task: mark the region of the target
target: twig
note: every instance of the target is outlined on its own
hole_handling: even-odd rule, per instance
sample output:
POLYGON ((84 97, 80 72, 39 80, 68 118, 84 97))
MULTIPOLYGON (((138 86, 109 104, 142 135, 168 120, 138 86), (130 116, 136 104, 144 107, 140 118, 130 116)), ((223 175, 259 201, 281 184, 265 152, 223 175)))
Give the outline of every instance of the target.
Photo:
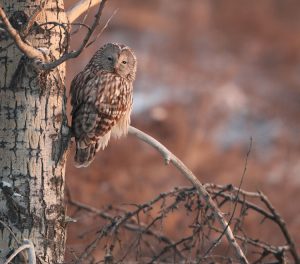
POLYGON ((36 258, 34 246, 32 242, 29 240, 25 239, 24 238, 23 243, 18 249, 17 248, 14 252, 7 260, 4 264, 8 264, 21 252, 27 249, 28 253, 28 264, 36 264, 36 258))
MULTIPOLYGON (((86 13, 81 23, 84 24, 85 24, 85 22, 88 16, 89 12, 87 12, 86 13)), ((78 25, 80 26, 72 33, 72 35, 75 34, 81 29, 82 25, 78 25)), ((92 2, 92 0, 89 0, 89 5, 88 3, 87 9, 88 11, 90 10, 90 6, 92 2)), ((71 21, 71 24, 69 21, 70 25, 74 25, 71 21)))
POLYGON ((36 66, 44 70, 49 70, 55 68, 64 62, 68 60, 76 57, 80 55, 83 50, 86 46, 91 36, 98 25, 99 23, 100 18, 106 2, 108 1, 106 0, 102 0, 100 4, 96 15, 93 23, 90 29, 83 40, 81 45, 78 50, 67 53, 62 56, 58 59, 52 62, 48 63, 40 63, 36 66))
POLYGON ((108 26, 113 17, 115 16, 118 11, 118 10, 117 8, 109 18, 105 24, 95 38, 87 44, 85 48, 89 47, 92 44, 97 40, 108 26))
POLYGON ((267 218, 268 218, 273 221, 275 220, 274 216, 268 212, 267 212, 262 208, 250 202, 246 201, 245 201, 241 199, 240 198, 236 199, 236 196, 231 194, 220 193, 213 190, 210 191, 210 192, 226 199, 226 201, 231 201, 235 199, 238 203, 243 204, 248 208, 252 209, 267 218))
POLYGON ((154 256, 153 257, 149 263, 148 261, 148 264, 152 264, 155 263, 156 260, 171 248, 178 246, 178 245, 183 243, 189 240, 192 240, 193 239, 193 235, 189 236, 188 236, 181 239, 173 244, 166 247, 162 249, 159 253, 160 254, 158 254, 154 256))
POLYGON ((41 61, 44 61, 44 54, 39 50, 24 42, 19 34, 13 27, 10 23, 4 11, 0 5, 0 17, 3 21, 4 24, 7 31, 10 35, 19 49, 29 58, 32 59, 37 59, 41 61))
POLYGON ((245 164, 241 179, 239 184, 235 200, 234 207, 227 225, 226 227, 216 241, 214 241, 204 255, 204 257, 208 255, 213 248, 220 242, 226 231, 226 230, 230 225, 234 216, 237 207, 239 195, 244 178, 247 170, 248 160, 251 151, 252 145, 252 136, 250 139, 250 143, 248 151, 246 155, 245 164))
POLYGON ((137 129, 131 126, 129 128, 129 134, 133 135, 150 145, 160 152, 164 159, 167 164, 170 162, 181 172, 184 177, 190 181, 197 190, 200 197, 204 199, 209 207, 210 207, 221 226, 225 229, 227 229, 225 234, 230 245, 231 244, 235 251, 235 253, 241 264, 242 263, 249 263, 245 256, 243 252, 237 242, 234 236, 230 227, 227 228, 228 223, 215 203, 212 199, 209 194, 204 187, 193 173, 185 166, 181 160, 180 160, 164 146, 152 137, 137 129))
MULTIPOLYGON (((98 243, 102 237, 107 235, 108 232, 115 231, 121 226, 126 223, 126 221, 134 216, 138 215, 139 212, 146 210, 150 208, 156 203, 162 199, 170 195, 178 192, 178 190, 173 190, 173 191, 161 193, 155 198, 146 203, 139 205, 138 208, 132 211, 128 212, 126 212, 123 216, 119 217, 115 217, 112 219, 110 224, 109 224, 105 227, 101 229, 97 236, 91 244, 87 247, 82 255, 81 255, 76 263, 82 263, 82 260, 92 253, 96 248, 98 244, 98 243)), ((146 233, 147 229, 147 227, 145 231, 146 233)), ((101 215, 105 216, 104 214, 101 215)))
MULTIPOLYGON (((91 30, 89 26, 83 23, 78 22, 74 22, 74 23, 69 24, 73 26, 78 26, 83 27, 87 29, 89 32, 91 30)), ((77 28, 75 31, 70 33, 70 35, 74 35, 77 31, 77 28)))
MULTIPOLYGON (((50 70, 55 68, 64 62, 75 57, 79 56, 88 43, 91 36, 98 25, 104 7, 107 0, 95 1, 92 0, 91 6, 96 5, 94 4, 100 3, 97 13, 96 13, 94 21, 90 29, 89 29, 78 50, 63 54, 60 58, 51 62, 47 63, 47 59, 45 55, 42 50, 36 49, 30 45, 24 42, 17 31, 13 28, 0 5, 0 17, 3 21, 7 31, 8 31, 11 36, 19 49, 29 58, 34 60, 34 65, 38 68, 44 70, 50 70)), ((74 8, 70 10, 70 16, 73 17, 72 13, 80 11, 81 8, 86 8, 86 3, 89 8, 89 0, 87 1, 80 1, 74 8)))
MULTIPOLYGON (((289 251, 290 249, 290 247, 286 245, 284 246, 276 246, 270 245, 266 243, 262 242, 257 239, 255 240, 248 237, 246 237, 246 238, 239 235, 235 235, 236 238, 251 245, 262 249, 275 255, 276 255, 282 252, 283 251, 289 251)), ((218 229, 214 227, 211 227, 211 229, 219 233, 222 233, 222 230, 218 229)))
MULTIPOLYGON (((138 224, 134 223, 125 223, 124 226, 126 229, 131 231, 143 233, 150 235, 154 237, 159 241, 165 242, 165 243, 170 245, 174 243, 174 242, 167 237, 163 235, 149 229, 143 224, 141 223, 138 224)), ((104 219, 112 221, 115 217, 103 211, 79 202, 73 200, 69 200, 69 203, 81 209, 92 212, 101 217, 104 219)), ((177 249, 177 254, 182 257, 180 252, 177 249)))
POLYGON ((261 199, 265 204, 269 210, 270 210, 274 217, 275 221, 279 226, 290 248, 291 253, 295 261, 295 263, 300 263, 300 258, 297 252, 297 250, 295 244, 286 227, 286 223, 285 222, 272 205, 270 201, 268 199, 263 193, 259 192, 260 194, 261 199))
MULTIPOLYGON (((173 263, 199 263, 209 258, 214 259, 215 255, 210 254, 207 256, 201 254, 207 244, 216 233, 221 234, 224 232, 224 228, 216 228, 214 214, 210 213, 207 215, 209 207, 202 204, 198 193, 195 187, 177 187, 173 190, 162 193, 153 199, 143 204, 131 204, 136 207, 133 211, 121 210, 118 208, 110 206, 103 211, 78 202, 70 203, 78 208, 92 212, 104 219, 109 220, 109 223, 105 225, 97 233, 96 238, 86 249, 77 263, 82 263, 84 258, 91 256, 92 251, 96 249, 98 242, 109 235, 114 235, 113 242, 107 242, 106 247, 114 247, 116 239, 121 242, 121 238, 118 238, 119 230, 121 228, 137 234, 137 238, 130 243, 126 242, 125 245, 129 245, 125 253, 115 262, 120 263, 125 262, 127 257, 131 252, 136 251, 136 259, 143 263, 150 261, 156 262, 159 258, 159 262, 166 260, 173 263), (193 230, 192 233, 187 240, 181 238, 174 242, 169 238, 156 231, 155 223, 160 220, 169 216, 176 210, 180 209, 180 205, 184 206, 188 213, 195 213, 193 223, 187 226, 193 230), (153 219, 145 224, 140 221, 140 213, 146 215, 158 206, 161 208, 160 213, 153 219), (148 261, 146 256, 141 257, 139 254, 143 234, 148 235, 145 244, 146 248, 150 250, 152 258, 148 261), (151 237, 155 239, 159 246, 159 250, 157 253, 151 242, 151 237), (196 259, 192 260, 192 253, 196 259), (123 215, 118 215, 121 211, 123 215), (197 245, 197 241, 202 243, 197 245), (180 257, 175 260, 176 256, 180 257), (174 253, 170 252, 174 249, 174 253), (193 253, 192 250, 197 250, 193 253)), ((273 214, 268 206, 265 210, 253 203, 247 202, 248 197, 256 199, 265 205, 259 193, 248 192, 230 185, 223 186, 219 185, 207 184, 207 190, 213 199, 224 198, 221 204, 222 206, 229 202, 235 204, 240 203, 243 209, 242 215, 249 215, 248 210, 252 210, 274 222, 281 229, 278 220, 273 214)), ((283 242, 281 246, 272 245, 263 241, 249 237, 244 232, 239 224, 237 229, 241 234, 235 234, 235 238, 241 242, 245 246, 244 250, 250 250, 249 245, 259 249, 259 257, 255 263, 258 263, 267 256, 282 263, 285 258, 286 254, 291 252, 291 247, 289 243, 283 242)), ((224 258, 228 263, 232 263, 231 257, 225 253, 224 258)), ((243 218, 233 218, 239 223, 243 218)))
MULTIPOLYGON (((11 234, 17 243, 18 246, 22 245, 21 244, 21 243, 17 238, 13 231, 12 230, 6 223, 1 220, 0 221, 0 222, 11 234)), ((21 252, 22 255, 25 261, 26 257, 24 253, 25 252, 21 252)))
POLYGON ((90 8, 100 3, 102 1, 100 0, 82 0, 80 1, 79 1, 72 7, 68 10, 66 12, 68 18, 70 23, 74 22, 76 19, 90 8))
MULTIPOLYGON (((69 45, 70 37, 69 29, 68 29, 66 24, 64 23, 60 23, 53 21, 49 22, 46 22, 38 25, 40 26, 38 27, 41 27, 49 25, 53 25, 54 26, 50 29, 51 31, 54 27, 58 26, 56 27, 61 27, 63 29, 66 36, 66 42, 64 49, 65 49, 64 54, 66 54, 68 50, 69 45)), ((30 29, 28 33, 30 33, 31 30, 34 30, 34 27, 30 29)))
POLYGON ((36 20, 36 19, 44 9, 45 6, 47 2, 47 0, 46 0, 42 2, 33 13, 29 19, 27 23, 26 28, 22 33, 22 36, 27 36, 31 28, 36 20))
POLYGON ((0 222, 11 234, 19 246, 20 245, 21 245, 20 241, 19 241, 11 229, 6 223, 1 220, 0 221, 0 222))
MULTIPOLYGON (((260 192, 249 192, 244 190, 240 190, 239 193, 245 196, 256 198, 259 198, 266 206, 270 211, 271 213, 267 212, 263 209, 260 207, 250 202, 239 200, 237 201, 240 203, 245 203, 246 206, 256 211, 265 217, 268 218, 273 221, 278 225, 282 232, 290 248, 291 253, 296 263, 300 263, 300 258, 298 253, 297 252, 294 240, 293 240, 286 227, 286 224, 282 218, 272 205, 264 193, 260 192)), ((212 190, 216 188, 220 189, 223 188, 221 185, 211 184, 205 184, 206 188, 211 188, 212 190)), ((219 195, 228 199, 232 199, 232 196, 228 194, 223 194, 223 193, 219 195)), ((230 189, 236 192, 239 190, 236 187, 230 186, 230 189)))

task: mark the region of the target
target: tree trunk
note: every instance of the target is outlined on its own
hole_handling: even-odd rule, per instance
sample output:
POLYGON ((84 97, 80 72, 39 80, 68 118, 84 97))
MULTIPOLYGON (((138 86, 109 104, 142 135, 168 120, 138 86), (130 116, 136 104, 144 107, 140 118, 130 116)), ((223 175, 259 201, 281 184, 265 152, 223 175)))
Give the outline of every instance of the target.
MULTIPOLYGON (((29 239, 34 244, 36 255, 46 263, 63 263, 65 246, 65 225, 64 185, 66 150, 68 143, 68 130, 66 112, 66 100, 64 83, 65 77, 65 65, 63 64, 51 71, 38 71, 32 66, 32 62, 19 51, 15 44, 5 47, 13 42, 6 32, 0 30, 0 190, 0 219, 9 226, 20 242, 24 239, 29 239)), ((67 44, 64 27, 53 24, 41 25, 46 22, 53 22, 66 23, 67 21, 62 0, 47 0, 43 10, 39 10, 44 1, 34 0, 0 0, 0 3, 14 28, 18 30, 21 36, 26 34, 26 30, 31 27, 26 40, 34 46, 50 53, 53 58, 57 58, 62 55, 67 44), (34 15, 35 23, 31 23, 30 18, 34 15)), ((18 246, 10 231, 0 223, 0 263, 4 263, 7 258, 18 246)), ((13 263, 22 263, 24 258, 20 257, 13 263)))

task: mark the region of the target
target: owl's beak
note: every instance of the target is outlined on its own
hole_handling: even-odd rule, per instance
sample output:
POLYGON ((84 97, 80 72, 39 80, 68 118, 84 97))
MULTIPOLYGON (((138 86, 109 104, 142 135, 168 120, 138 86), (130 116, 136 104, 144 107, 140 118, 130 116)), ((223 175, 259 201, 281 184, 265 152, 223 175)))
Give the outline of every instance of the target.
POLYGON ((114 72, 117 73, 118 72, 119 64, 116 62, 114 65, 114 72))

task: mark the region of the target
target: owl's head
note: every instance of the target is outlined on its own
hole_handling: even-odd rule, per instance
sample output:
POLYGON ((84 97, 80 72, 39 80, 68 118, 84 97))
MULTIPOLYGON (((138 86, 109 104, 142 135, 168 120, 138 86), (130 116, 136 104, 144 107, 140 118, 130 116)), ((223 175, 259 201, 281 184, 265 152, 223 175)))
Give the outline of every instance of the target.
POLYGON ((129 47, 119 44, 112 43, 108 43, 101 47, 95 54, 88 65, 88 67, 92 67, 95 69, 115 73, 126 79, 132 81, 135 79, 137 64, 136 58, 134 54, 129 47))

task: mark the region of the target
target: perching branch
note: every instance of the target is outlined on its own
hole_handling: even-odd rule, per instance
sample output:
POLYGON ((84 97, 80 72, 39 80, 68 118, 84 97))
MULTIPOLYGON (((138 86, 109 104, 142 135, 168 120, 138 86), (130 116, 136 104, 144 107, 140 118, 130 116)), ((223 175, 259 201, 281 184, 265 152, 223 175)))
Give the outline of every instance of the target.
POLYGON ((164 159, 167 164, 172 163, 181 173, 184 177, 190 181, 197 190, 200 197, 202 197, 213 212, 216 218, 224 230, 226 229, 225 234, 229 243, 234 248, 236 256, 237 256, 241 263, 249 263, 236 240, 233 234, 231 229, 228 224, 223 215, 205 188, 197 178, 184 164, 181 160, 180 160, 164 146, 159 142, 152 137, 137 129, 131 126, 130 125, 128 133, 135 136, 141 140, 155 148, 159 152, 160 152, 164 159))
POLYGON ((68 10, 66 12, 69 22, 69 23, 73 23, 78 17, 84 13, 90 8, 100 3, 102 1, 100 0, 81 0, 75 4, 68 10))
POLYGON ((5 28, 14 41, 17 46, 28 58, 33 59, 37 59, 41 61, 44 61, 44 54, 39 50, 35 48, 23 41, 21 37, 18 32, 14 29, 10 22, 1 6, 0 7, 0 17, 2 20, 4 24, 5 28))

